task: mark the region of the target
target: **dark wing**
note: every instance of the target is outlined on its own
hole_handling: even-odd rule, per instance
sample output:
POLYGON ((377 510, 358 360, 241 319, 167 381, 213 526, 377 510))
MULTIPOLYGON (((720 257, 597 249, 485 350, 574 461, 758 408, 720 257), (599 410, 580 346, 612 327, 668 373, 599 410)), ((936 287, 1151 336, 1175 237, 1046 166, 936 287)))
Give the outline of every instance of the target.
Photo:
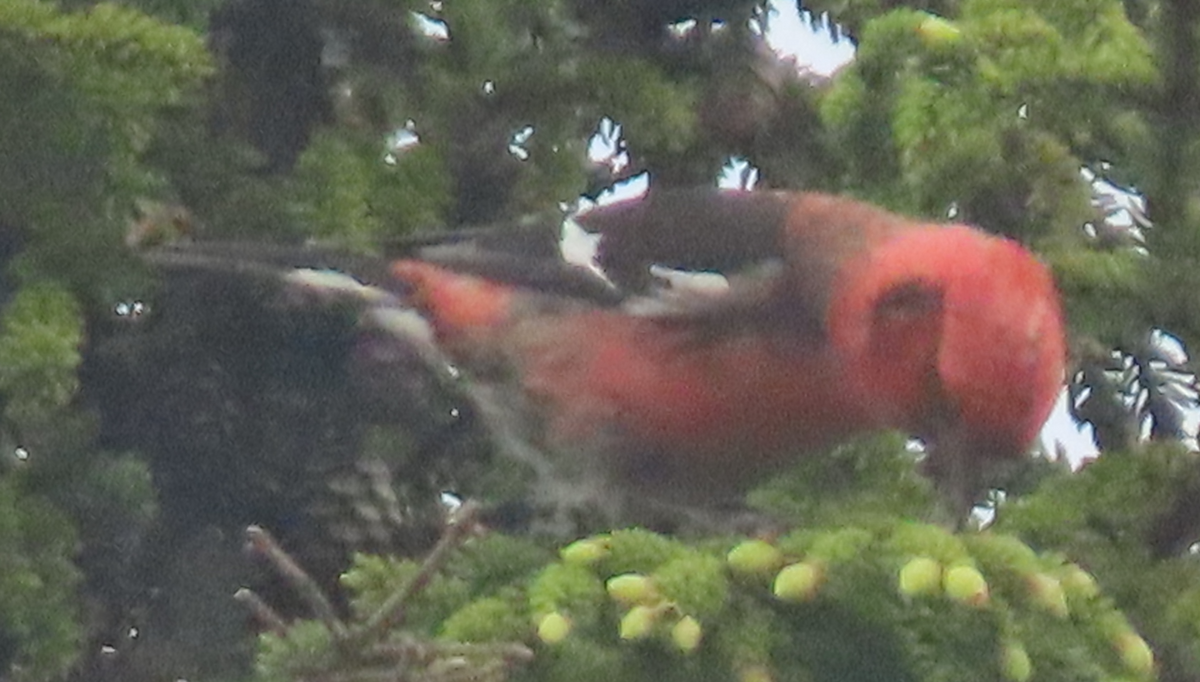
POLYGON ((799 244, 788 221, 795 221, 797 202, 806 195, 778 192, 725 191, 708 188, 651 191, 646 198, 600 208, 577 218, 584 229, 600 235, 596 262, 610 279, 627 291, 657 291, 657 298, 668 299, 661 316, 694 324, 716 334, 737 333, 741 329, 778 330, 797 337, 822 336, 830 268, 824 255, 828 250, 823 229, 812 243, 799 244), (718 296, 707 290, 689 295, 685 278, 678 278, 665 288, 653 267, 721 274, 727 286, 718 296))
POLYGON ((139 256, 153 266, 173 270, 196 270, 252 276, 257 275, 277 277, 289 270, 297 269, 330 270, 354 276, 365 284, 384 284, 390 277, 387 262, 378 257, 343 252, 318 246, 289 245, 250 241, 184 241, 149 248, 139 251, 139 256))
POLYGON ((603 305, 623 304, 633 312, 675 322, 695 323, 723 333, 747 327, 783 326, 792 331, 821 331, 825 297, 797 298, 786 264, 785 229, 796 195, 773 192, 724 191, 711 188, 653 190, 644 197, 595 208, 572 219, 586 232, 598 236, 592 267, 564 262, 560 250, 562 217, 541 219, 513 227, 468 229, 403 243, 405 255, 458 271, 554 295, 563 295, 603 305))
POLYGON ((596 263, 613 282, 635 291, 645 286, 652 265, 681 270, 717 272, 727 276, 783 258, 782 229, 789 211, 788 194, 766 192, 722 191, 711 188, 652 190, 645 198, 627 201, 596 209, 578 217, 577 221, 587 231, 601 235, 596 263))
POLYGON ((557 213, 535 216, 518 224, 477 227, 401 238, 385 247, 389 256, 417 259, 468 274, 552 295, 581 299, 606 307, 627 303, 642 314, 661 314, 678 319, 699 315, 725 318, 727 314, 769 295, 782 268, 781 232, 789 209, 788 196, 782 193, 722 191, 715 188, 652 190, 647 196, 593 209, 572 218, 583 230, 598 237, 592 263, 570 263, 562 257, 563 214, 557 213), (716 292, 711 275, 692 285, 685 276, 686 271, 723 275, 729 285, 716 292), (666 277, 659 268, 670 269, 666 277))
POLYGON ((404 295, 391 273, 392 259, 399 257, 419 259, 463 273, 562 296, 583 299, 602 306, 618 305, 625 299, 624 294, 597 272, 565 262, 560 258, 557 244, 561 218, 554 224, 544 223, 515 226, 469 228, 447 232, 414 235, 383 245, 388 257, 350 253, 324 245, 293 245, 248 241, 185 241, 144 249, 138 254, 152 266, 176 270, 187 269, 229 273, 234 276, 254 276, 277 277, 293 269, 336 272, 350 276, 362 283, 404 295))
MULTIPOLYGON (((563 216, 559 213, 536 216, 514 225, 488 226, 402 237, 382 247, 388 259, 342 253, 322 247, 282 247, 268 244, 192 243, 149 250, 148 259, 159 263, 188 264, 236 270, 293 267, 334 270, 350 274, 366 283, 394 289, 388 270, 390 258, 413 258, 460 272, 551 295, 577 299, 601 306, 627 305, 633 312, 678 321, 691 321, 736 329, 746 326, 781 326, 820 331, 825 297, 806 295, 809 284, 784 264, 796 254, 785 253, 785 227, 797 195, 774 192, 723 191, 712 188, 654 190, 644 197, 593 209, 573 218, 584 231, 598 236, 593 267, 564 261, 561 250, 563 216), (708 274, 689 280, 688 271, 708 274), (716 287, 713 275, 725 277, 716 287)), ((819 244, 805 251, 815 256, 823 250, 819 244)))

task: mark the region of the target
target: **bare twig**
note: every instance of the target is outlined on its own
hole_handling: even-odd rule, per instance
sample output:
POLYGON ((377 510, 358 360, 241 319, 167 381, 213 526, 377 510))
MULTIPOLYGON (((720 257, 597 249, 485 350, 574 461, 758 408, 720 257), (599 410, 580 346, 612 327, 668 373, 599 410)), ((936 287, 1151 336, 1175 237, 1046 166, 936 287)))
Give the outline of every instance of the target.
POLYGON ((442 566, 452 551, 456 549, 476 530, 479 507, 477 503, 469 500, 458 508, 448 523, 442 536, 421 565, 416 575, 399 590, 388 597, 380 607, 353 636, 357 640, 381 639, 385 632, 405 622, 409 600, 423 589, 442 566))
POLYGON ((267 559, 334 636, 335 641, 346 641, 349 631, 337 616, 332 605, 316 583, 279 545, 267 531, 260 526, 252 525, 247 528, 246 534, 251 550, 267 559))
POLYGON ((287 630, 287 624, 279 614, 249 588, 240 588, 234 595, 234 599, 247 605, 256 619, 274 634, 281 636, 285 635, 287 630))
MULTIPOLYGON (((383 604, 360 625, 344 623, 336 617, 332 605, 316 584, 265 530, 254 525, 246 530, 252 551, 265 557, 322 621, 333 637, 336 653, 314 670, 291 670, 292 677, 313 682, 499 682, 506 679, 509 668, 531 661, 535 653, 521 642, 480 643, 440 642, 419 638, 398 630, 405 621, 410 600, 425 588, 450 557, 478 528, 479 505, 468 500, 449 519, 442 536, 411 579, 384 600, 383 604)), ((241 589, 234 597, 250 606, 256 617, 279 636, 286 637, 290 628, 277 613, 249 589, 241 589)))

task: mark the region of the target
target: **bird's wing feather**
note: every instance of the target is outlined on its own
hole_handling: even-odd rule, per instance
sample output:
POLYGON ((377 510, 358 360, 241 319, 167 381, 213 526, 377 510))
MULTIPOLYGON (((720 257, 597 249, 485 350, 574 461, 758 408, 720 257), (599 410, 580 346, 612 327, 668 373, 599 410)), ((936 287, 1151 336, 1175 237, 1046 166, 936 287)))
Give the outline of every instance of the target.
POLYGON ((731 330, 749 326, 823 335, 832 282, 846 261, 900 232, 912 229, 916 223, 852 199, 815 193, 723 191, 707 188, 652 191, 647 197, 597 209, 578 218, 584 228, 600 235, 598 263, 611 280, 633 292, 651 288, 655 266, 723 274, 729 286, 717 297, 707 290, 700 296, 677 294, 669 304, 657 308, 664 317, 707 324, 715 319, 731 330))
MULTIPOLYGON (((724 191, 713 188, 655 189, 645 197, 596 208, 573 218, 583 230, 598 236, 592 264, 570 263, 561 256, 562 215, 537 215, 519 223, 405 236, 383 246, 384 255, 406 257, 525 291, 601 307, 625 306, 625 310, 673 324, 694 325, 705 333, 726 334, 749 328, 769 328, 823 335, 831 282, 842 261, 908 224, 899 217, 852 200, 818 194, 724 191)), ((363 282, 396 290, 387 261, 378 257, 350 255, 317 245, 288 247, 224 242, 199 242, 150 250, 147 258, 161 264, 218 264, 227 268, 303 267, 335 270, 354 275, 363 282)))
MULTIPOLYGON (((784 268, 783 236, 791 194, 765 192, 735 192, 698 188, 655 190, 647 197, 596 208, 571 218, 584 230, 596 236, 595 250, 590 261, 569 263, 562 254, 563 217, 540 216, 516 225, 471 228, 403 239, 393 243, 389 252, 531 293, 605 307, 622 306, 629 312, 674 323, 697 323, 702 327, 718 321, 731 330, 779 315, 769 306, 784 268)), ((791 316, 812 327, 822 311, 814 309, 791 316)))
POLYGON ((646 196, 592 209, 572 218, 582 229, 598 238, 592 263, 566 263, 560 250, 561 222, 543 216, 516 226, 470 229, 408 240, 403 252, 409 257, 522 290, 604 306, 624 305, 627 311, 673 324, 696 326, 703 336, 728 334, 751 328, 823 335, 831 282, 844 261, 914 223, 854 200, 814 193, 724 191, 713 188, 655 189, 646 196))
POLYGON ((598 208, 579 216, 578 221, 585 230, 601 235, 596 262, 609 278, 621 285, 633 288, 644 281, 650 266, 657 265, 679 270, 695 270, 729 274, 765 260, 782 257, 782 229, 789 210, 789 196, 783 193, 722 191, 711 188, 653 190, 646 197, 598 208))

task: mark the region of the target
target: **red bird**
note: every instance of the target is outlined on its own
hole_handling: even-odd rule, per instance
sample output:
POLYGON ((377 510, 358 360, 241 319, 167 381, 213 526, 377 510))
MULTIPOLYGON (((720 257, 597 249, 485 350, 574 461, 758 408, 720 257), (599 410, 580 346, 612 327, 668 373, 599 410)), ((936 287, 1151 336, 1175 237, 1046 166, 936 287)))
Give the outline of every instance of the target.
POLYGON ((395 263, 390 272, 409 287, 409 299, 433 325, 439 344, 453 360, 479 377, 508 379, 520 389, 502 400, 534 407, 541 446, 566 455, 567 466, 598 474, 599 487, 564 494, 695 504, 723 500, 788 462, 862 432, 892 428, 920 437, 931 447, 926 470, 962 508, 970 506, 989 463, 1024 456, 1048 414, 1064 379, 1064 329, 1057 293, 1048 269, 1017 243, 962 225, 943 225, 911 220, 852 199, 812 193, 675 191, 594 210, 578 219, 584 229, 600 235, 596 263, 607 279, 570 266, 548 266, 540 259, 462 249, 424 253, 395 263), (718 272, 726 276, 727 287, 700 291, 672 282, 665 268, 718 272))

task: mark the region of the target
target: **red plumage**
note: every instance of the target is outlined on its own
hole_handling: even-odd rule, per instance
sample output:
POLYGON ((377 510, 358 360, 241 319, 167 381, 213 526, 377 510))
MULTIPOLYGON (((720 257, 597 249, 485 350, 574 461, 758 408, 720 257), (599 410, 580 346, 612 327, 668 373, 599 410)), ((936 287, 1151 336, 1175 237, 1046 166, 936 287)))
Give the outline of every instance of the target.
POLYGON ((612 489, 663 500, 701 503, 744 488, 781 464, 864 431, 895 427, 921 437, 932 445, 928 469, 960 504, 970 502, 988 461, 1023 456, 1051 409, 1064 375, 1064 331, 1058 299, 1049 271, 1019 244, 963 225, 940 225, 910 220, 854 200, 818 194, 675 191, 599 209, 579 219, 585 228, 601 234, 598 262, 631 302, 622 308, 521 285, 490 270, 487 279, 422 259, 399 260, 391 271, 411 289, 411 300, 429 318, 449 355, 468 368, 506 374, 538 414, 545 446, 584 457, 612 489), (634 304, 654 281, 651 265, 717 271, 729 277, 729 288, 722 295, 677 293, 647 313, 634 304))

